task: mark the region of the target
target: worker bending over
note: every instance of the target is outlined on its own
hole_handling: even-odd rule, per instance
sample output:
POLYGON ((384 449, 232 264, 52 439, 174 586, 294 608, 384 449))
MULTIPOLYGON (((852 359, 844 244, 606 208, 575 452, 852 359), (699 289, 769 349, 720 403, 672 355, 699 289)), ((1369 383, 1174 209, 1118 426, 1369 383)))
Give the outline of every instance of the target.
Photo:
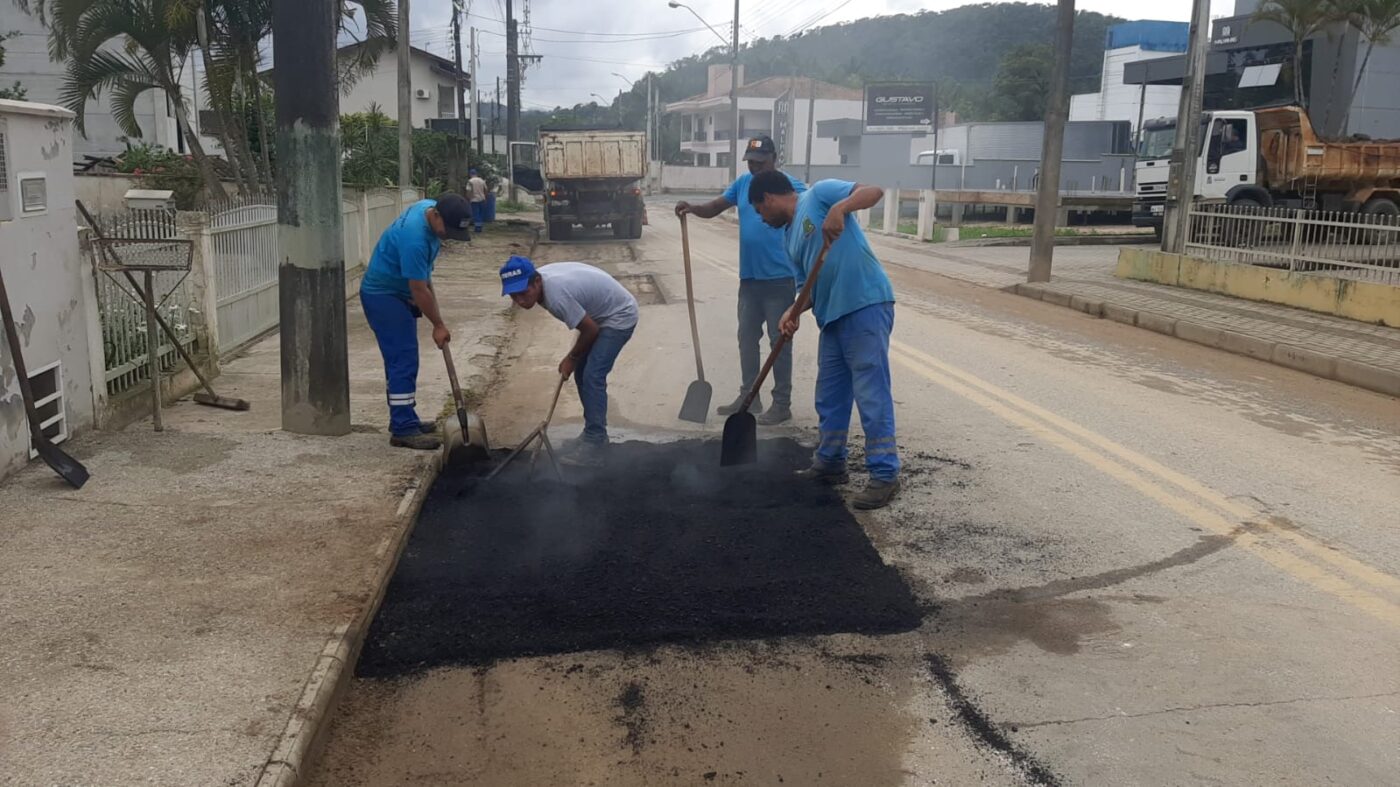
POLYGON ((510 297, 516 306, 528 310, 539 304, 572 330, 578 330, 576 342, 559 364, 558 371, 564 377, 574 376, 584 412, 585 426, 582 435, 565 449, 563 460, 574 465, 596 466, 604 463, 608 444, 607 421, 607 378, 618 356, 633 334, 639 318, 638 305, 634 296, 608 274, 589 264, 577 262, 557 262, 537 268, 525 257, 512 256, 500 270, 504 294, 510 297))
MULTIPOLYGON (((749 171, 736 179, 721 196, 702 204, 679 202, 674 209, 678 216, 691 215, 707 220, 737 206, 739 222, 739 267, 740 279, 737 303, 739 353, 742 383, 737 399, 716 409, 718 414, 728 416, 739 410, 760 369, 760 341, 766 324, 770 345, 778 339, 782 316, 795 299, 794 273, 785 249, 783 232, 764 223, 749 201, 750 184, 756 175, 777 170, 777 150, 772 138, 761 136, 749 140, 744 156, 749 171)), ((749 410, 758 415, 758 424, 772 425, 790 420, 792 352, 790 345, 783 347, 773 366, 772 406, 765 411, 757 396, 749 410)), ((800 194, 807 188, 801 181, 788 177, 795 191, 800 194)))
POLYGON ((450 341, 450 333, 443 320, 432 286, 431 276, 443 239, 470 241, 470 207, 466 199, 456 194, 444 194, 436 200, 421 200, 408 207, 380 236, 360 285, 360 299, 365 316, 376 337, 385 366, 392 446, 434 451, 441 446, 435 422, 421 422, 415 410, 419 355, 416 319, 425 315, 432 324, 432 339, 440 349, 450 341))
MULTIPOLYGON (((786 251, 796 268, 797 284, 803 284, 825 244, 829 246, 807 307, 812 309, 820 331, 815 404, 820 423, 819 443, 811 467, 798 474, 805 478, 832 484, 846 483, 847 435, 853 401, 858 406, 864 432, 869 483, 853 502, 857 509, 874 509, 886 506, 901 489, 888 347, 894 318, 894 293, 889 279, 851 213, 877 205, 883 195, 879 188, 834 180, 819 181, 799 196, 788 178, 778 171, 756 175, 749 187, 749 199, 768 225, 786 229, 786 251)), ((801 318, 794 303, 782 317, 782 332, 790 337, 798 330, 801 318)))

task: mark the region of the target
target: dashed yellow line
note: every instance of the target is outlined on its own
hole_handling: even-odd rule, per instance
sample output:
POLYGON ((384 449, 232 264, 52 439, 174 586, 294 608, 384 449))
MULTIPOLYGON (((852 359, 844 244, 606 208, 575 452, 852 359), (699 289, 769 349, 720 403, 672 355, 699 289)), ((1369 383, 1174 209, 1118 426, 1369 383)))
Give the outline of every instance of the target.
MULTIPOLYGON (((1024 429, 1199 526, 1220 535, 1231 535, 1236 545, 1291 576, 1385 622, 1400 628, 1400 600, 1388 596, 1400 597, 1400 579, 1297 531, 1271 524, 1266 513, 1228 497, 1205 484, 1087 428, 903 342, 891 340, 892 359, 910 371, 1024 429)), ((703 252, 692 255, 719 271, 738 276, 737 268, 703 252)))

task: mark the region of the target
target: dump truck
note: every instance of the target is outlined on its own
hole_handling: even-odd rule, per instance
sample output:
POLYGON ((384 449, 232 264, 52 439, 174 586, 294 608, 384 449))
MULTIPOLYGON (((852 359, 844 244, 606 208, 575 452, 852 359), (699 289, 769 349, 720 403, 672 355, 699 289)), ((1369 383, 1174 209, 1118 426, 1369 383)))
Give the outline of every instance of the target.
MULTIPOLYGON (((1213 111, 1203 114, 1202 145, 1196 160, 1195 201, 1201 203, 1349 211, 1388 216, 1400 216, 1400 141, 1326 141, 1319 138, 1306 111, 1296 105, 1256 110, 1213 111)), ((1176 131, 1175 117, 1145 122, 1136 160, 1133 223, 1141 227, 1153 227, 1160 235, 1165 207, 1170 157, 1176 131)))
POLYGON ((540 130, 538 150, 545 196, 545 218, 550 240, 569 239, 577 226, 589 229, 610 225, 615 239, 636 239, 641 237, 644 211, 641 183, 646 174, 647 139, 645 132, 601 129, 552 129, 540 130))

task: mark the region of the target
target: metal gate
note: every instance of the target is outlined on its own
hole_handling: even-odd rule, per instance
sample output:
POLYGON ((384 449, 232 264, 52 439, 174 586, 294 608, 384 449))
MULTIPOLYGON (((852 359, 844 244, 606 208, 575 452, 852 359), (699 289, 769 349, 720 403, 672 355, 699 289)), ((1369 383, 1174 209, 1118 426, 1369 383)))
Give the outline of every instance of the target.
POLYGON ((278 261, 278 229, 276 204, 269 202, 235 207, 212 214, 210 221, 210 242, 214 264, 218 317, 218 341, 220 352, 225 354, 235 351, 279 324, 278 261))

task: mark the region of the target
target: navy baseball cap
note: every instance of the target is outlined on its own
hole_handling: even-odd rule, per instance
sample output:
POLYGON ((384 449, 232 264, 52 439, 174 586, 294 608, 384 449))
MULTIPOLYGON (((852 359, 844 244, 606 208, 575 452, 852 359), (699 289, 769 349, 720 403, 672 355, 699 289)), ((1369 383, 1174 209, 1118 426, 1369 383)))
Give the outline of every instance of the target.
POLYGON ((521 292, 528 288, 530 282, 536 272, 536 268, 529 259, 521 256, 511 256, 500 270, 500 276, 502 283, 502 295, 507 296, 521 292))
POLYGON ((759 161, 766 162, 776 159, 776 146, 773 140, 766 135, 752 138, 747 144, 743 159, 747 161, 759 161))
POLYGON ((447 238, 462 241, 470 241, 471 213, 471 207, 469 202, 459 194, 447 193, 440 196, 436 201, 435 207, 443 221, 447 238))

